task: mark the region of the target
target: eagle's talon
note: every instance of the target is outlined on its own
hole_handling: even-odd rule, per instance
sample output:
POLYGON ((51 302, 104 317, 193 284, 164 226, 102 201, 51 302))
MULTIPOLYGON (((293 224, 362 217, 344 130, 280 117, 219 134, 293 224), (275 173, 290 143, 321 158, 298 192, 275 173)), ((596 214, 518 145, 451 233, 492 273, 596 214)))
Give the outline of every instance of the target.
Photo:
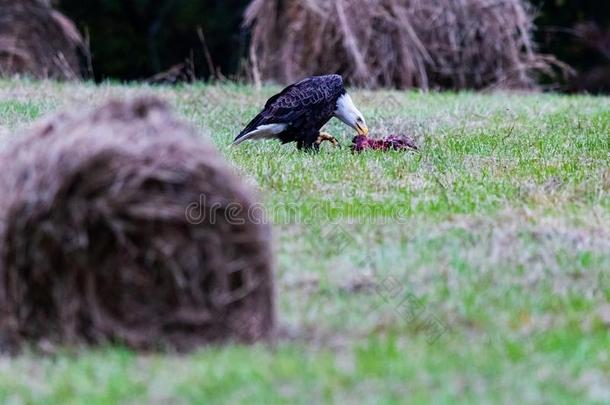
POLYGON ((340 145, 336 138, 328 133, 324 132, 320 132, 315 144, 319 146, 322 142, 327 141, 332 143, 335 147, 339 147, 340 145))

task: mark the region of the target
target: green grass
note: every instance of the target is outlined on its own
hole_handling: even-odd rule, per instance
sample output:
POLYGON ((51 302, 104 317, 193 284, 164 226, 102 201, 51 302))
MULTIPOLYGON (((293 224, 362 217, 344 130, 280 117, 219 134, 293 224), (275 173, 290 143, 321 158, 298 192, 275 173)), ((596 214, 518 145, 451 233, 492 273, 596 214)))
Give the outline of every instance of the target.
MULTIPOLYGON (((309 403, 313 402, 370 403, 481 401, 485 402, 610 403, 610 198, 610 98, 532 94, 424 94, 413 92, 354 92, 353 97, 363 111, 374 134, 405 132, 417 138, 422 153, 366 153, 358 155, 326 145, 319 155, 299 153, 294 147, 271 142, 245 144, 239 148, 228 148, 231 139, 276 89, 232 85, 161 88, 111 85, 103 86, 0 81, 0 145, 40 115, 136 94, 156 94, 168 100, 183 117, 211 138, 244 179, 260 191, 262 202, 274 225, 279 320, 284 337, 273 346, 208 348, 186 356, 139 355, 120 348, 82 349, 47 358, 31 353, 0 359, 0 401, 16 403, 309 403)), ((326 128, 349 144, 352 132, 334 121, 326 128)))

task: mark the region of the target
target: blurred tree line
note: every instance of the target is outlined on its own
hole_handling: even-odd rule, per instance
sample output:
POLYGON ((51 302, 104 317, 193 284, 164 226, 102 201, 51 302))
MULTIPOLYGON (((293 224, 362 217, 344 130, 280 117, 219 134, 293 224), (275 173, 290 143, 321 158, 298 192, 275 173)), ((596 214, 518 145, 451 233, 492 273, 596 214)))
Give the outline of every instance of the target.
POLYGON ((221 74, 234 74, 238 72, 240 60, 246 53, 246 41, 241 25, 243 12, 249 0, 87 0, 58 0, 58 8, 74 21, 89 39, 92 58, 93 72, 97 80, 112 78, 125 80, 148 79, 168 70, 167 81, 196 77, 200 78, 221 74))
POLYGON ((610 92, 610 1, 606 0, 529 0, 538 10, 536 38, 542 52, 552 54, 569 65, 576 70, 575 76, 568 78, 563 84, 566 91, 610 92))
MULTIPOLYGON (((241 25, 243 12, 250 0, 135 0, 57 0, 58 7, 75 22, 89 38, 95 77, 98 80, 113 78, 124 80, 150 79, 166 81, 238 75, 247 55, 248 35, 241 25)), ((610 92, 610 0, 530 0, 538 12, 536 37, 542 52, 553 54, 576 69, 579 74, 563 84, 566 90, 591 90, 602 88, 610 92)))

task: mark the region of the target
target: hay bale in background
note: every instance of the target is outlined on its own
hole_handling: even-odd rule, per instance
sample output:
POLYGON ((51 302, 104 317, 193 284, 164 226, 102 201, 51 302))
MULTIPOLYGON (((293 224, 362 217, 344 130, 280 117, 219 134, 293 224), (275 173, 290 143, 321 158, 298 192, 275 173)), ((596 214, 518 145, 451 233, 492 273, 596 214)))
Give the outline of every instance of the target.
POLYGON ((531 39, 532 15, 527 3, 521 0, 365 0, 298 0, 289 2, 281 0, 253 0, 245 15, 246 25, 252 25, 251 59, 255 78, 258 74, 262 80, 278 80, 283 83, 290 83, 305 76, 335 72, 342 74, 350 84, 367 87, 478 89, 494 86, 506 88, 530 88, 535 86, 535 72, 549 72, 553 59, 536 53, 531 39))
POLYGON ((17 74, 22 74, 41 79, 78 79, 83 77, 81 66, 87 52, 82 38, 75 26, 68 18, 51 7, 48 0, 0 0, 0 76, 11 76, 17 74))
POLYGON ((173 348, 185 351, 202 343, 226 341, 250 342, 270 337, 274 324, 273 286, 268 228, 261 221, 250 194, 211 145, 194 137, 190 128, 174 120, 162 104, 154 100, 138 100, 128 103, 113 102, 91 114, 59 116, 22 138, 0 156, 0 346, 15 347, 24 342, 50 342, 59 344, 119 342, 135 349, 173 348))

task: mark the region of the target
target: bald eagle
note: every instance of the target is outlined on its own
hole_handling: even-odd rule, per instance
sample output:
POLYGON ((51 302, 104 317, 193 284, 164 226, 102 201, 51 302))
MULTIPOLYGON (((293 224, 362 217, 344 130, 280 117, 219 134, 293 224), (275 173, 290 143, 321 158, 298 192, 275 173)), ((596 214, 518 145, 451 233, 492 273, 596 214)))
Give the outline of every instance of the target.
POLYGON ((336 139, 327 133, 319 131, 331 118, 336 117, 357 131, 359 135, 368 136, 368 129, 363 115, 356 107, 344 87, 342 77, 338 75, 312 76, 288 87, 268 100, 262 112, 253 119, 236 138, 232 144, 237 145, 247 140, 278 139, 283 143, 296 142, 298 149, 318 149, 321 142, 327 140, 337 145, 336 139))

